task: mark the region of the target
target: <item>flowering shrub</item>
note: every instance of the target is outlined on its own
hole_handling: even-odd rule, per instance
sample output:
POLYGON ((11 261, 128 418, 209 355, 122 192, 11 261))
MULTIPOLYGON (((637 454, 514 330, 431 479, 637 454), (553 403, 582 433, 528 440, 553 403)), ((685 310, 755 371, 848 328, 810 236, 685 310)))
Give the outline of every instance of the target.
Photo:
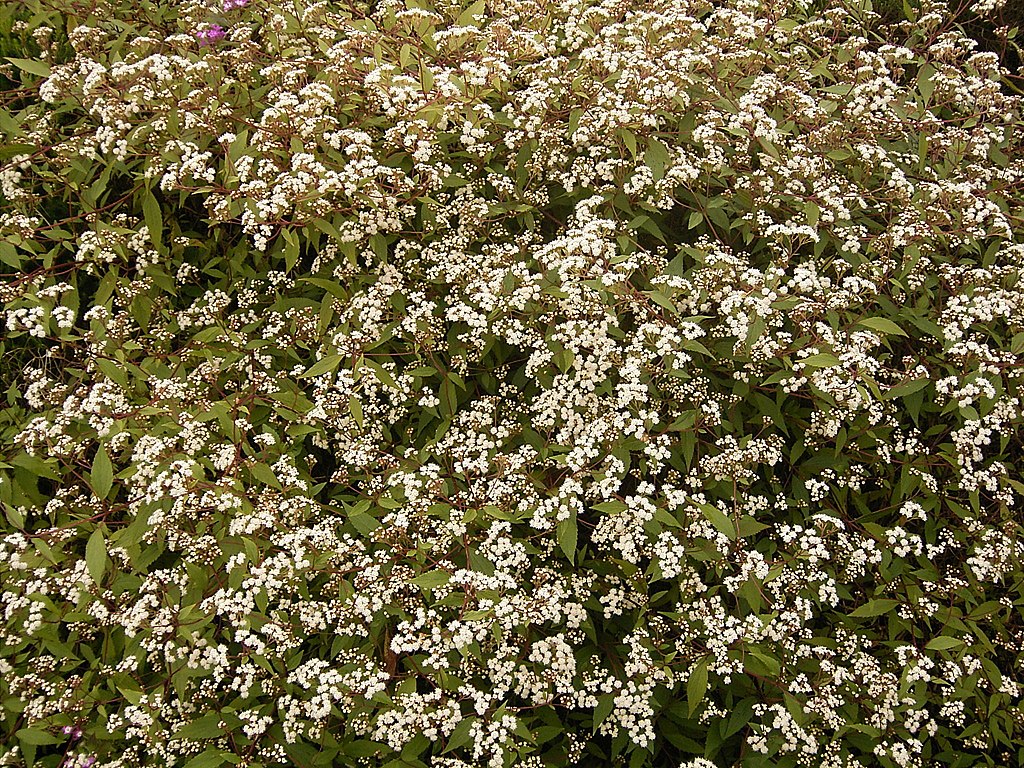
POLYGON ((976 53, 943 2, 907 1, 898 20, 882 20, 866 0, 454 0, 134 3, 36 0, 2 7, 5 92, 0 118, 0 300, 2 304, 0 447, 0 764, 73 768, 263 766, 672 766, 1006 766, 1024 764, 1021 382, 1024 347, 1022 104, 994 53, 976 53))

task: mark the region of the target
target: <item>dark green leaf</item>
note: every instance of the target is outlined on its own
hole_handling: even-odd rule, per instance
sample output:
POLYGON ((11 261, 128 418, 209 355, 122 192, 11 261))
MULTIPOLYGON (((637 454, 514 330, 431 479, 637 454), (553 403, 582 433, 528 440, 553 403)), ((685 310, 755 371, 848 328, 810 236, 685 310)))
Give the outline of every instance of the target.
POLYGON ((567 519, 558 522, 557 527, 557 541, 562 551, 571 562, 575 561, 578 533, 576 513, 572 512, 571 516, 567 519))
POLYGON ((703 700, 706 694, 708 687, 708 658, 706 657, 697 662, 688 677, 686 686, 688 709, 689 715, 692 717, 703 700))

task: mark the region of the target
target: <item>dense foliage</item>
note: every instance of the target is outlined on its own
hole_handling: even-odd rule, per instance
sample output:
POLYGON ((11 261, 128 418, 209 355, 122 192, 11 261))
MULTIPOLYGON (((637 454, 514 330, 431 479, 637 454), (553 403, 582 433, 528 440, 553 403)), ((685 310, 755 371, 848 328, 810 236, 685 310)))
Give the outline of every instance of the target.
MULTIPOLYGON (((995 52, 977 50, 945 3, 913 0, 875 12, 867 0, 386 0, 379 2, 33 0, 0 8, 3 65, 0 164, 0 397, 0 764, 73 768, 264 766, 628 766, 636 768, 1024 765, 1024 572, 1021 567, 1024 145, 1020 93, 995 52)), ((972 6, 978 19, 1001 11, 997 1, 972 6)), ((1016 28, 992 32, 1012 48, 1016 28)))

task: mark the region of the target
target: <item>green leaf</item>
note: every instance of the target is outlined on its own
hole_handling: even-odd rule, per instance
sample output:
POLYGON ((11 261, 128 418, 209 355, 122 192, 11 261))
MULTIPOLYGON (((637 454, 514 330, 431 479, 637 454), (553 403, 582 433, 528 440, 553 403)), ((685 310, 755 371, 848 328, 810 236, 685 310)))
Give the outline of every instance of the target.
POLYGON ((842 364, 838 357, 834 355, 825 353, 811 355, 798 361, 807 367, 820 368, 827 368, 841 366, 842 364))
POLYGON ((280 482, 276 475, 270 467, 264 463, 257 462, 250 465, 249 469, 254 479, 266 485, 279 489, 282 487, 280 482))
POLYGON ((226 756, 231 754, 215 748, 210 748, 199 754, 194 757, 185 764, 184 768, 215 768, 226 762, 226 756))
POLYGON ((909 336, 896 323, 886 318, 876 317, 861 319, 857 324, 884 334, 890 335, 909 336))
POLYGON ((95 583, 101 583, 107 564, 107 551, 102 529, 98 527, 90 536, 86 548, 86 564, 90 575, 95 583))
POLYGON ((625 511, 629 508, 628 505, 623 502, 615 500, 603 502, 590 505, 592 510, 613 514, 621 513, 625 511))
POLYGON ((612 694, 606 694, 599 697, 598 704, 594 709, 593 722, 593 729, 592 733, 596 734, 601 724, 611 713, 614 708, 614 700, 615 696, 612 694))
POLYGON ((286 271, 290 272, 294 267, 298 260, 300 249, 300 244, 298 236, 295 232, 288 228, 282 228, 280 232, 284 242, 284 246, 283 250, 284 254, 286 271))
POLYGON ((941 636, 935 638, 927 643, 925 647, 930 650, 948 650, 959 647, 964 645, 963 641, 949 636, 941 636))
POLYGON ((780 662, 774 657, 760 650, 752 649, 746 659, 747 667, 750 668, 763 676, 774 678, 778 676, 781 670, 780 662))
POLYGON ((723 732, 723 737, 727 738, 740 730, 749 723, 753 713, 753 709, 756 699, 752 697, 741 700, 738 704, 733 706, 727 725, 723 732))
POLYGON ((333 354, 324 357, 299 376, 299 378, 308 378, 318 376, 335 371, 340 365, 345 356, 338 354, 333 354))
POLYGON ((673 314, 678 314, 678 309, 669 297, 657 290, 644 293, 656 303, 656 304, 668 310, 673 314))
MULTIPOLYGON (((12 116, 11 112, 5 109, 0 108, 0 132, 5 132, 11 136, 19 135, 19 124, 12 116)), ((23 145, 34 149, 36 145, 23 145)))
POLYGON ((307 277, 302 277, 297 281, 308 283, 316 286, 322 289, 327 293, 337 298, 344 300, 348 299, 348 292, 344 285, 336 281, 319 278, 307 277))
POLYGON ((917 392, 927 387, 931 381, 927 376, 922 378, 913 379, 889 388, 883 395, 883 400, 890 400, 906 396, 917 392))
POLYGON ((621 132, 624 144, 629 151, 631 156, 635 158, 637 153, 636 136, 632 132, 627 129, 623 129, 621 132))
POLYGON ((61 739, 43 730, 35 728, 24 728, 17 731, 15 735, 22 744, 39 745, 51 745, 61 743, 61 739))
POLYGON ((449 737, 442 754, 452 751, 468 744, 471 740, 470 732, 476 717, 466 717, 459 721, 455 728, 449 737))
POLYGON ((735 540, 737 536, 736 526, 731 518, 716 507, 709 504, 700 504, 699 506, 708 521, 719 531, 725 535, 731 540, 735 540))
POLYGON ((37 477, 42 477, 59 482, 61 478, 43 459, 37 456, 22 452, 8 460, 13 465, 24 468, 37 477))
POLYGON ((349 399, 349 412, 353 417, 358 427, 362 430, 364 423, 364 414, 362 404, 360 400, 356 395, 352 395, 349 399))
POLYGON ((856 609, 849 615, 856 618, 867 617, 876 617, 890 612, 900 603, 896 600, 890 599, 878 599, 872 600, 856 609))
POLYGON ((804 206, 805 214, 807 218, 808 224, 811 228, 817 227, 820 219, 820 209, 818 205, 812 201, 807 201, 804 206))
POLYGON ((20 270, 22 266, 22 260, 18 253, 14 245, 6 241, 0 241, 0 262, 13 267, 17 270, 20 270))
POLYGON ((25 516, 23 510, 20 510, 7 504, 0 504, 4 510, 5 516, 10 524, 16 529, 20 530, 24 528, 25 520, 25 516))
POLYGON ((935 85, 934 75, 936 74, 936 69, 930 64, 926 63, 919 66, 917 82, 919 90, 923 97, 926 104, 929 101, 934 91, 935 85))
POLYGON ((451 578, 451 573, 443 570, 433 570, 416 577, 409 580, 409 583, 425 588, 434 588, 448 583, 451 578))
POLYGON ((744 516, 739 519, 738 526, 738 533, 740 538, 744 538, 760 532, 772 527, 758 521, 754 518, 750 516, 744 516))
POLYGON ((450 376, 446 376, 442 383, 438 394, 442 407, 442 412, 448 416, 452 416, 456 413, 458 406, 458 398, 455 385, 450 376))
POLYGON ((188 739, 195 740, 209 738, 213 738, 221 735, 222 730, 219 724, 222 719, 220 713, 209 713, 185 725, 181 728, 171 737, 173 740, 182 739, 188 739))
POLYGON ((709 658, 705 657, 696 664, 689 677, 686 684, 688 709, 689 715, 692 717, 698 707, 705 697, 708 687, 708 674, 707 667, 709 658))
POLYGON ((474 17, 484 15, 486 7, 486 0, 477 0, 460 14, 455 22, 455 27, 464 27, 475 26, 477 22, 474 17))
POLYGON ((149 232, 150 239, 155 249, 159 252, 163 252, 163 222, 161 210, 159 203, 151 191, 147 190, 143 198, 143 209, 144 219, 149 232))
POLYGON ((91 470, 91 483, 93 491, 99 499, 104 499, 108 494, 112 486, 113 472, 111 461, 104 447, 100 446, 94 458, 91 470))
POLYGON ((128 389, 128 380, 126 370, 120 365, 112 360, 101 358, 96 361, 97 366, 104 375, 123 389, 128 389))
POLYGON ((51 73, 49 66, 44 62, 21 58, 6 57, 6 60, 12 63, 19 69, 30 74, 40 77, 49 77, 51 73))
POLYGON ((665 169, 671 158, 669 150, 665 144, 655 138, 651 138, 649 146, 645 153, 644 158, 645 164, 652 170, 655 180, 661 180, 664 176, 665 169))
POLYGON ((578 524, 575 510, 569 518, 558 522, 556 534, 559 546, 571 563, 575 561, 576 550, 578 539, 578 524))
POLYGON ((356 530, 365 536, 367 536, 381 526, 380 522, 370 515, 365 513, 356 512, 349 515, 349 521, 356 530))
POLYGON ((345 745, 343 748, 344 753, 349 756, 361 758, 372 757, 388 749, 387 745, 382 743, 366 740, 357 740, 345 745))

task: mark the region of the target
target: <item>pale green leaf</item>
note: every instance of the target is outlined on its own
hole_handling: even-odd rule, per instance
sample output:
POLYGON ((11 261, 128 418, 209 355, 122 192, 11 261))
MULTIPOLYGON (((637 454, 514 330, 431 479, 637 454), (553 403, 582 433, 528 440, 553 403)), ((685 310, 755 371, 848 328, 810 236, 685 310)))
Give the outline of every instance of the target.
POLYGON ((219 724, 222 716, 218 713, 209 713, 185 725, 176 732, 171 738, 174 739, 188 739, 195 740, 215 737, 221 734, 222 730, 219 724))
POLYGON ((321 375, 335 371, 340 365, 344 357, 338 354, 332 354, 324 357, 299 376, 302 378, 308 378, 321 375))
POLYGON ((51 73, 50 67, 45 62, 22 58, 6 57, 6 60, 12 63, 19 69, 30 74, 40 77, 49 77, 51 73))
POLYGON ((90 536, 87 543, 86 550, 86 563, 89 574, 95 583, 99 584, 102 580, 107 564, 107 556, 106 545, 102 529, 98 527, 90 536))
POLYGON ((409 580, 409 583, 425 588, 434 588, 448 583, 452 577, 449 572, 441 570, 433 570, 416 577, 409 580))
POLYGON ((112 486, 113 472, 111 461, 104 447, 101 446, 97 451, 92 464, 91 473, 91 483, 93 491, 99 499, 104 499, 108 494, 112 486))
POLYGON ((876 599, 870 601, 859 607, 850 614, 851 617, 861 618, 866 617, 876 617, 890 612, 899 604, 897 600, 889 599, 876 599))
POLYGON ((963 641, 949 636, 939 636, 928 642, 925 647, 930 650, 948 650, 959 647, 964 645, 963 641))
POLYGON ((894 322, 886 318, 876 317, 861 319, 857 324, 878 332, 889 335, 897 335, 906 337, 908 335, 894 322))

